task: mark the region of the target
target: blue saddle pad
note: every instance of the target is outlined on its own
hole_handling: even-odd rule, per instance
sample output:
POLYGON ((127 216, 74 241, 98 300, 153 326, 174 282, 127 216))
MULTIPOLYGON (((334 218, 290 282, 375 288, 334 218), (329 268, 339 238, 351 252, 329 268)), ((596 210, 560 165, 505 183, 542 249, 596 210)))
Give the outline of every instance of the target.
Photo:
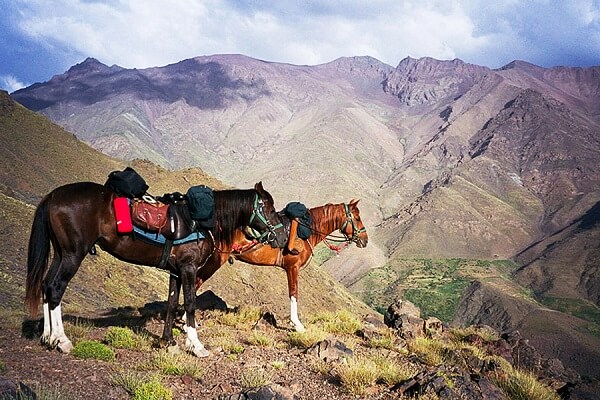
MULTIPOLYGON (((165 245, 166 239, 163 234, 152 232, 146 231, 134 225, 133 228, 134 234, 143 239, 158 245, 165 245)), ((187 243, 193 241, 202 240, 206 238, 203 233, 196 231, 184 238, 173 241, 173 245, 177 245, 187 243)))

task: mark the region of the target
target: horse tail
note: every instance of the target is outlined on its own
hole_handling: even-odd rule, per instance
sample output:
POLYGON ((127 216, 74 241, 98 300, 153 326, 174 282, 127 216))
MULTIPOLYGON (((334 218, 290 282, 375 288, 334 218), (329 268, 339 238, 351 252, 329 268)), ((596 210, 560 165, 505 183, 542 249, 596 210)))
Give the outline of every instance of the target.
POLYGON ((45 197, 36 208, 29 241, 28 252, 26 285, 25 304, 31 315, 35 316, 38 312, 38 308, 41 301, 43 281, 47 268, 50 249, 50 242, 51 234, 48 210, 48 197, 45 197))

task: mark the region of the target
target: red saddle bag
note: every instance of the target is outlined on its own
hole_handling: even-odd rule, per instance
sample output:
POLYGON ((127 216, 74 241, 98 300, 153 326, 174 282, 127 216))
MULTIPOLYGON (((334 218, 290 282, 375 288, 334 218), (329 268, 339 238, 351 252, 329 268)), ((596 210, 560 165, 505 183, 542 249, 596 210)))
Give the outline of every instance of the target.
POLYGON ((157 201, 157 202, 150 203, 143 200, 134 199, 132 206, 131 217, 133 224, 152 232, 159 232, 165 225, 167 221, 167 216, 169 205, 157 201))
POLYGON ((117 232, 122 233, 130 233, 133 229, 129 203, 128 199, 125 197, 116 197, 113 202, 113 205, 115 213, 117 232))

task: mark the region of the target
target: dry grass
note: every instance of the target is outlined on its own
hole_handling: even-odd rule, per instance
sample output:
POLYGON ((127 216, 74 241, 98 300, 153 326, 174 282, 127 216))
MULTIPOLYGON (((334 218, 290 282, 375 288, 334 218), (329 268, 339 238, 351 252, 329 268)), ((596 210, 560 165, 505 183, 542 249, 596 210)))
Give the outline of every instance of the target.
POLYGON ((251 367, 242 372, 242 374, 240 378, 241 384, 243 388, 256 388, 267 385, 271 382, 272 378, 270 374, 263 368, 259 367, 251 367))
POLYGON ((521 400, 559 400, 560 396, 555 391, 539 382, 534 375, 528 372, 510 367, 508 370, 497 371, 493 376, 493 381, 510 399, 521 400))
POLYGON ((361 320, 353 314, 345 310, 341 310, 334 313, 332 312, 324 312, 318 313, 309 318, 309 322, 321 326, 324 331, 334 334, 352 335, 354 334, 363 327, 361 320))
POLYGON ((307 329, 303 332, 290 332, 288 335, 288 341, 292 346, 304 349, 307 349, 319 342, 324 340, 327 336, 328 333, 317 327, 312 326, 307 329))

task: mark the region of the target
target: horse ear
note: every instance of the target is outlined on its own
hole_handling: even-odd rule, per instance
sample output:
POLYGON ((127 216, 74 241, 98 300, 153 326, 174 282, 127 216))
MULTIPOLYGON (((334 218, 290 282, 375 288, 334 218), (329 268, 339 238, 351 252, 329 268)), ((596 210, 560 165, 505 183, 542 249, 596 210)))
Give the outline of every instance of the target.
POLYGON ((351 199, 349 203, 350 205, 354 205, 359 204, 357 203, 361 200, 359 199, 351 199))
POLYGON ((259 182, 255 184, 255 190, 257 190, 257 191, 262 193, 263 191, 264 193, 264 187, 263 189, 262 181, 259 181, 259 182))

